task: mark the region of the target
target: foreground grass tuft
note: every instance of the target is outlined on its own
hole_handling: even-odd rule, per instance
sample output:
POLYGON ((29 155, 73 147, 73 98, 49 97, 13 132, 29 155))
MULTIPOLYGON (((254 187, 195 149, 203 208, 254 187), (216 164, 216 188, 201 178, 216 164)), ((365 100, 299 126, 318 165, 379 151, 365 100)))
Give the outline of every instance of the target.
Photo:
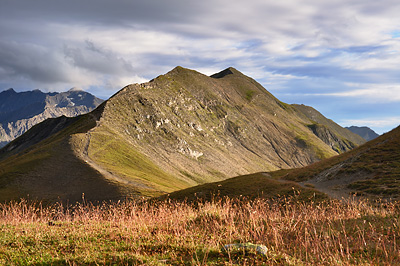
POLYGON ((254 200, 225 198, 208 202, 185 203, 169 201, 155 202, 131 202, 105 203, 101 205, 81 204, 67 207, 60 204, 44 207, 40 203, 16 202, 0 205, 0 265, 6 265, 386 265, 400 265, 399 247, 400 231, 399 210, 396 203, 373 203, 361 201, 310 203, 299 202, 294 199, 284 199, 274 200, 258 199, 254 200), (266 247, 262 255, 254 249, 224 249, 225 244, 246 243, 242 246, 262 245, 266 247))

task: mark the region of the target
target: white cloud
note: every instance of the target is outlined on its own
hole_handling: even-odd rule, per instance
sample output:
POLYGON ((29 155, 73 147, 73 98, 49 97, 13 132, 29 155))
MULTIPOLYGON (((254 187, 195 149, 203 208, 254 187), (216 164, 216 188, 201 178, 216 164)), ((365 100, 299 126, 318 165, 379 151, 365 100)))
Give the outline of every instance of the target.
POLYGON ((233 66, 258 80, 272 90, 320 97, 321 101, 333 101, 345 98, 364 99, 363 104, 370 102, 400 101, 400 75, 400 40, 397 35, 400 28, 400 2, 393 0, 374 1, 370 0, 339 0, 335 1, 297 0, 274 1, 254 0, 239 3, 226 0, 183 1, 179 0, 115 1, 98 0, 58 2, 48 0, 22 1, 9 1, 0 8, 0 85, 5 87, 46 88, 53 90, 61 90, 75 86, 86 88, 95 88, 100 95, 109 95, 128 83, 145 81, 165 72, 178 65, 193 68, 208 74, 233 66))
MULTIPOLYGON (((365 88, 361 89, 355 89, 351 90, 349 89, 343 92, 320 94, 321 95, 328 96, 347 97, 351 97, 356 98, 364 102, 382 103, 389 102, 400 102, 400 85, 396 84, 364 84, 365 88)), ((350 87, 360 87, 360 84, 346 84, 350 87)))

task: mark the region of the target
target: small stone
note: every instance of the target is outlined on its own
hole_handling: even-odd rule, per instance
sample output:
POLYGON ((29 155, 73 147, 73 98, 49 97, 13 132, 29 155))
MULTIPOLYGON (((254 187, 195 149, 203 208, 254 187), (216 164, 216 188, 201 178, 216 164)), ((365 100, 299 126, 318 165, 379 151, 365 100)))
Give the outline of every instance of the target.
POLYGON ((234 244, 229 244, 225 245, 222 249, 223 252, 242 251, 254 251, 258 254, 262 255, 263 256, 267 256, 268 254, 268 248, 264 245, 248 243, 236 243, 234 244))

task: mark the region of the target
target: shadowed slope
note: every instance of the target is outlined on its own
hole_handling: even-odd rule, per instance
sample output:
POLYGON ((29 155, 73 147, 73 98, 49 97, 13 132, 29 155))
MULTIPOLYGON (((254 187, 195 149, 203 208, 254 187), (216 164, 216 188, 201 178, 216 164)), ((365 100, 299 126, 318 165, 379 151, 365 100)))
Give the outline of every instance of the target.
POLYGON ((69 140, 70 134, 87 130, 95 124, 90 116, 87 115, 76 118, 58 118, 39 124, 4 148, 2 152, 13 147, 17 150, 24 147, 23 152, 15 154, 3 154, 3 158, 0 162, 0 201, 17 200, 23 197, 28 197, 32 199, 38 199, 52 202, 60 200, 73 202, 81 200, 84 192, 86 199, 93 201, 108 199, 121 199, 132 194, 135 191, 130 188, 126 189, 112 180, 108 180, 102 175, 77 157, 71 147, 69 140), (58 121, 62 122, 57 124, 67 126, 61 130, 57 131, 50 127, 43 127, 49 131, 40 131, 41 127, 58 121), (37 139, 33 139, 32 145, 28 145, 30 140, 38 133, 43 133, 42 137, 48 133, 52 135, 37 143, 37 139), (68 122, 62 123, 65 119, 68 122))
POLYGON ((176 200, 186 200, 190 201, 205 200, 211 200, 217 198, 229 197, 232 198, 239 198, 243 197, 251 199, 258 198, 273 198, 294 197, 298 200, 305 201, 319 201, 329 199, 326 195, 312 188, 301 186, 295 182, 272 179, 270 174, 266 173, 256 173, 248 175, 239 176, 222 181, 200 185, 171 193, 167 195, 162 196, 161 199, 165 199, 168 198, 176 200))

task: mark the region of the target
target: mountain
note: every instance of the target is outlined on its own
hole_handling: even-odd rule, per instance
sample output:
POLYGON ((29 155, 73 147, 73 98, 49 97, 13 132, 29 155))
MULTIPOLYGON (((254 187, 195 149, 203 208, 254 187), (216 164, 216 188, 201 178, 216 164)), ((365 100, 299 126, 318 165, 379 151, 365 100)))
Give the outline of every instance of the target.
POLYGON ((44 93, 38 90, 17 93, 13 89, 9 89, 0 93, 0 148, 17 137, 21 135, 34 125, 48 118, 52 118, 64 115, 70 117, 86 113, 91 111, 99 105, 102 101, 91 94, 75 88, 66 92, 58 93, 44 93))
POLYGON ((378 137, 379 135, 371 129, 367 127, 363 126, 365 127, 350 126, 352 127, 347 127, 345 128, 356 134, 362 137, 366 140, 369 141, 374 139, 378 137))
POLYGON ((305 167, 294 169, 285 169, 267 173, 262 172, 249 175, 239 176, 222 181, 196 186, 168 194, 168 198, 182 200, 211 199, 214 195, 220 196, 239 197, 243 196, 251 198, 259 197, 293 196, 293 192, 296 191, 296 196, 301 200, 312 199, 313 201, 325 199, 324 194, 334 198, 347 198, 352 195, 361 196, 374 199, 400 200, 400 126, 395 129, 350 151, 318 162, 305 167))
POLYGON ((315 120, 299 108, 279 101, 257 82, 233 68, 229 68, 210 77, 189 69, 177 67, 171 71, 146 83, 128 85, 88 114, 74 118, 62 117, 45 121, 39 124, 0 150, 0 200, 20 197, 28 194, 32 197, 53 200, 79 200, 84 192, 87 199, 96 200, 142 196, 155 196, 197 185, 261 171, 270 171, 304 166, 335 155, 358 144, 344 137, 345 133, 357 139, 356 135, 344 129, 331 128, 321 117, 315 120), (324 128, 330 135, 316 134, 313 130, 314 125, 324 128), (329 139, 332 134, 337 137, 329 139), (349 145, 343 147, 342 142, 349 145))
POLYGON ((351 132, 347 129, 340 126, 333 121, 325 117, 320 113, 316 110, 309 106, 293 104, 292 106, 299 112, 304 115, 310 120, 310 124, 308 126, 316 136, 322 140, 334 150, 339 153, 345 152, 350 150, 361 144, 365 143, 365 139, 356 134, 351 132))

